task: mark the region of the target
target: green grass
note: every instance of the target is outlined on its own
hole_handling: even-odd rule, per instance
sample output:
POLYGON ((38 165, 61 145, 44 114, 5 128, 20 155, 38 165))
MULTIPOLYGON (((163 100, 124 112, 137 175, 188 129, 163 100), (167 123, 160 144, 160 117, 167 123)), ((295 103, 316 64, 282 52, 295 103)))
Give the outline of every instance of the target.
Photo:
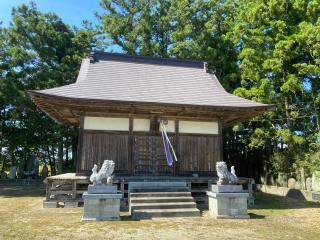
POLYGON ((127 213, 121 213, 122 221, 106 222, 80 222, 83 208, 67 209, 62 208, 54 209, 42 209, 42 203, 44 192, 43 187, 25 186, 0 186, 0 239, 173 239, 177 240, 190 239, 320 239, 320 204, 291 200, 287 198, 258 193, 256 195, 256 204, 254 208, 249 210, 252 219, 244 220, 217 220, 210 217, 207 211, 203 212, 202 217, 192 218, 177 218, 150 220, 132 221, 127 213))

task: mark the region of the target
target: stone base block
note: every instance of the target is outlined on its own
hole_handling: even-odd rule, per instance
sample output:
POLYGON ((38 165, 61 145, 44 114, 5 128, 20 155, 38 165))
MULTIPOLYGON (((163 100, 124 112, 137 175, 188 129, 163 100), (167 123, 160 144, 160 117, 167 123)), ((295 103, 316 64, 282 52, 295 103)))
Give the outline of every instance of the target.
POLYGON ((217 193, 209 191, 207 193, 209 200, 209 211, 210 215, 218 219, 223 218, 235 219, 235 218, 239 219, 243 219, 250 218, 248 214, 247 213, 247 199, 249 196, 249 194, 244 192, 240 193, 217 193))
POLYGON ((88 193, 91 194, 109 193, 117 193, 117 186, 102 184, 100 185, 89 185, 88 188, 88 193))
POLYGON ((93 221, 112 220, 120 220, 120 199, 122 198, 122 194, 90 194, 86 192, 83 194, 84 204, 84 211, 82 219, 82 221, 90 221, 95 220, 93 221))
POLYGON ((44 200, 43 203, 43 208, 57 208, 57 202, 52 202, 44 200))
POLYGON ((220 185, 212 184, 211 187, 210 191, 217 193, 227 193, 242 192, 243 190, 243 189, 242 185, 220 185))
POLYGON ((77 208, 78 206, 78 202, 65 202, 64 205, 65 208, 77 208))

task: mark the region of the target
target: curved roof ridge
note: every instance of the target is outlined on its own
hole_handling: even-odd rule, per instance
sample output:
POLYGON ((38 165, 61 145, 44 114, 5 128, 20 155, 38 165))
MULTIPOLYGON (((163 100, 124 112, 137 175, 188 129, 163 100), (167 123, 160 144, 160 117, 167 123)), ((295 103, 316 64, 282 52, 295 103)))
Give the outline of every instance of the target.
POLYGON ((117 53, 99 52, 95 52, 91 55, 95 63, 101 60, 106 61, 115 61, 132 62, 149 64, 166 65, 178 66, 196 68, 204 68, 204 61, 192 60, 188 59, 170 58, 154 57, 148 56, 132 55, 117 53))

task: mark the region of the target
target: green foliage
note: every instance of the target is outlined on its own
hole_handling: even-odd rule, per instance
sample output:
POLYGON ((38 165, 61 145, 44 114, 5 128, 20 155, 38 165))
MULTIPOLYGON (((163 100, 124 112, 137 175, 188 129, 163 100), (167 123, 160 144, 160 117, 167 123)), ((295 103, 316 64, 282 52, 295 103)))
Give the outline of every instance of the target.
POLYGON ((72 83, 76 80, 82 58, 87 56, 96 43, 96 32, 88 26, 80 30, 66 25, 55 13, 42 13, 38 11, 35 4, 31 2, 30 6, 22 5, 12 10, 12 21, 9 27, 0 29, 1 42, 0 59, 1 74, 0 83, 0 104, 1 113, 0 117, 1 129, 1 147, 6 150, 9 160, 14 163, 28 161, 31 155, 37 155, 44 161, 49 161, 54 165, 56 150, 58 144, 63 141, 65 145, 70 144, 69 140, 77 136, 77 129, 71 126, 67 127, 58 125, 35 106, 26 94, 27 89, 44 89, 72 83))
POLYGON ((307 139, 316 131, 319 131, 319 107, 318 103, 320 78, 319 73, 319 42, 320 38, 319 31, 319 15, 314 15, 319 12, 320 5, 319 1, 284 0, 276 1, 266 1, 262 0, 254 1, 241 1, 240 7, 231 35, 233 40, 239 51, 239 65, 241 73, 241 86, 233 92, 238 95, 257 101, 276 104, 277 112, 255 119, 256 124, 242 124, 242 128, 250 128, 250 139, 248 146, 252 148, 267 148, 268 141, 272 144, 274 153, 271 162, 274 171, 288 172, 293 170, 293 163, 304 161, 305 157, 299 152, 309 152, 311 142, 307 139), (258 127, 252 130, 252 126, 258 127))

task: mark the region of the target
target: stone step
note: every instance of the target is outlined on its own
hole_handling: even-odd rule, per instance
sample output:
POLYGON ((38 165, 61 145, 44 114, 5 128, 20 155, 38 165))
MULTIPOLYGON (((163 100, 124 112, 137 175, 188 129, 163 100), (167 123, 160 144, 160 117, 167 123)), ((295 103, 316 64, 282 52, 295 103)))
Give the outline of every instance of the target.
POLYGON ((199 217, 200 215, 200 211, 196 208, 190 208, 182 209, 184 208, 181 208, 177 209, 141 209, 135 210, 131 212, 131 217, 134 219, 149 219, 154 218, 173 217, 199 217))
POLYGON ((136 182, 129 182, 128 185, 128 190, 137 189, 156 188, 160 188, 164 189, 169 188, 185 188, 187 187, 187 183, 184 181, 140 181, 136 182))
POLYGON ((193 197, 189 196, 188 197, 184 196, 180 197, 171 197, 165 196, 167 197, 138 197, 130 198, 130 203, 155 203, 172 202, 194 202, 194 201, 193 197))
POLYGON ((147 187, 143 188, 138 188, 130 189, 130 192, 133 193, 138 193, 143 192, 141 193, 152 192, 189 192, 191 191, 187 188, 178 188, 174 187, 160 188, 150 187, 147 187))
POLYGON ((181 197, 185 196, 186 197, 191 196, 191 193, 189 192, 142 192, 136 193, 130 193, 130 198, 139 197, 181 197))
POLYGON ((131 211, 133 211, 139 209, 179 209, 184 208, 182 209, 192 208, 196 208, 196 203, 194 202, 168 202, 160 203, 156 202, 158 203, 132 203, 131 206, 131 211))

